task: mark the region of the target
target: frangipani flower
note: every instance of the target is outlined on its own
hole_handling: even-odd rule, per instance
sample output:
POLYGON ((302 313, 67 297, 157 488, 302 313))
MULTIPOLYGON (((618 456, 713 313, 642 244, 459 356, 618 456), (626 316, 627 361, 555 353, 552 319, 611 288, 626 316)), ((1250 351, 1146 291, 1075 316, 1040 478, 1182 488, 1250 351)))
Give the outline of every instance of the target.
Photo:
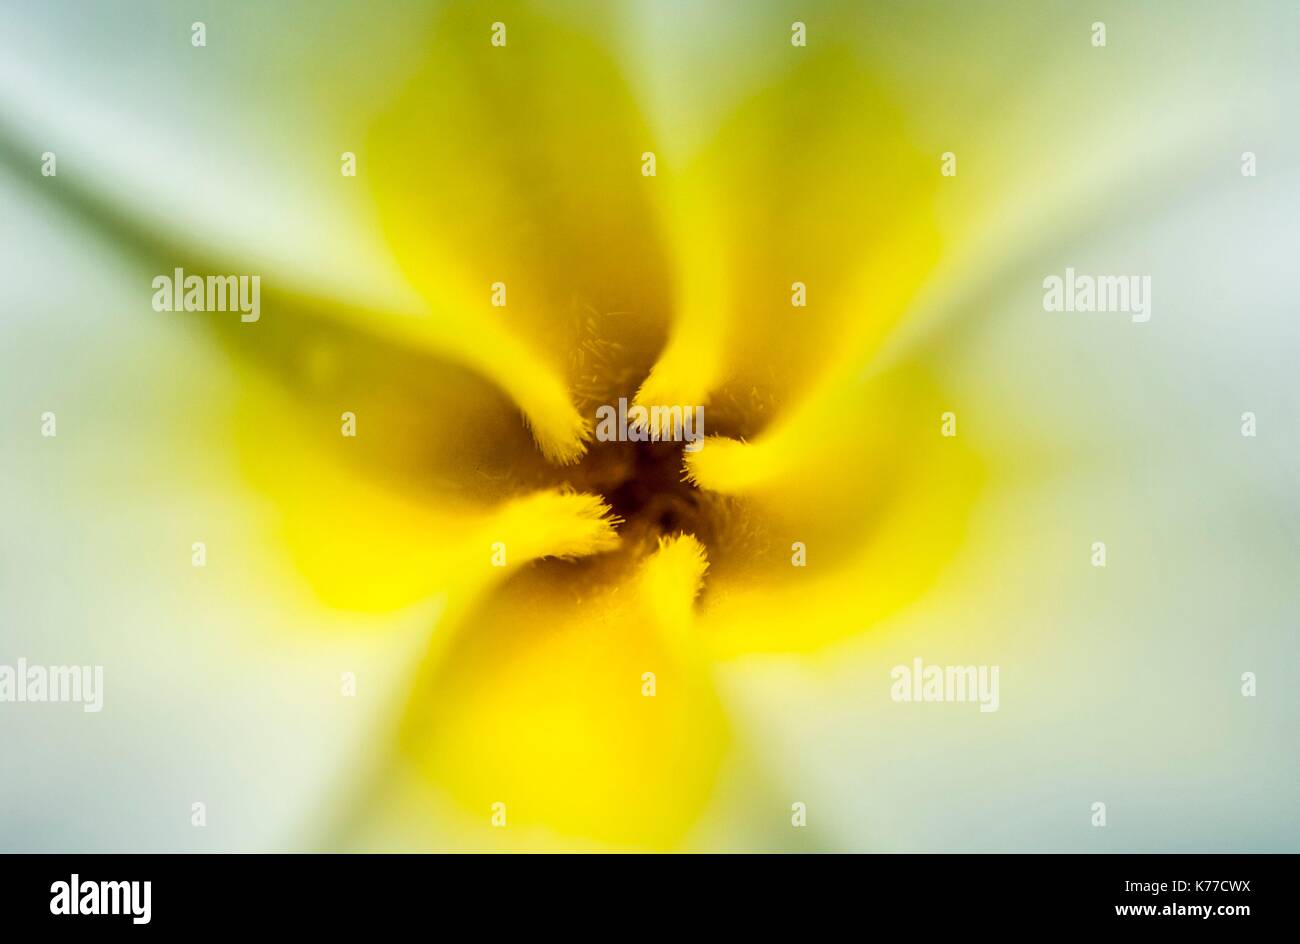
MULTIPOLYGON (((711 675, 717 659, 759 650, 804 650, 864 629, 935 575, 958 533, 974 480, 969 456, 939 435, 940 400, 932 381, 904 368, 866 379, 860 374, 930 266, 936 249, 924 199, 938 176, 910 146, 866 73, 833 44, 807 54, 721 124, 713 142, 675 167, 665 156, 647 177, 641 155, 661 150, 613 59, 593 41, 522 4, 502 15, 511 39, 495 47, 473 7, 454 7, 433 26, 420 68, 376 116, 356 159, 392 253, 428 308, 417 316, 296 295, 265 274, 260 321, 210 323, 235 354, 268 367, 295 406, 285 428, 267 425, 268 393, 251 394, 240 428, 248 473, 284 511, 284 536, 302 572, 331 606, 381 611, 438 595, 446 605, 429 638, 391 757, 358 799, 351 822, 383 799, 394 765, 407 764, 483 819, 500 802, 511 825, 581 841, 660 847, 680 842, 709 797, 732 735, 711 675), (691 455, 678 444, 593 441, 593 411, 622 397, 643 405, 703 405, 710 437, 691 455), (335 416, 355 424, 356 436, 340 435, 335 416)), ((202 273, 246 270, 249 262, 175 255, 182 234, 139 234, 136 249, 156 263, 202 273)))
MULTIPOLYGON (((791 843, 788 766, 835 798, 865 794, 862 757, 828 774, 825 759, 852 739, 819 735, 815 711, 769 739, 768 717, 737 695, 733 670, 771 656, 829 686, 826 654, 896 625, 952 566, 987 486, 991 451, 1005 489, 1018 459, 1055 440, 1046 421, 1021 437, 1012 419, 1023 390, 970 395, 972 370, 953 353, 981 321, 991 282, 1027 263, 969 249, 1000 225, 1009 180, 958 191, 898 85, 881 80, 889 55, 864 53, 870 17, 759 5, 745 15, 700 14, 717 32, 718 66, 700 69, 701 105, 684 79, 658 84, 638 58, 665 30, 588 5, 450 5, 427 19, 408 10, 381 39, 391 63, 337 39, 356 26, 342 8, 283 28, 321 30, 341 61, 286 71, 324 115, 255 126, 266 152, 222 168, 159 157, 156 178, 116 166, 124 185, 74 149, 43 193, 86 229, 128 254, 128 289, 107 291, 98 311, 124 312, 120 356, 77 375, 90 393, 60 410, 60 447, 81 430, 115 430, 74 453, 101 511, 143 491, 167 524, 110 524, 93 549, 133 547, 148 560, 109 574, 121 612, 148 626, 134 659, 185 668, 155 672, 172 709, 202 684, 240 694, 193 712, 269 733, 260 753, 225 781, 252 784, 267 808, 240 837, 256 848, 299 815, 312 845, 328 848, 664 848, 726 845, 693 831, 743 819, 739 845, 791 843), (261 273, 262 318, 148 312, 148 279, 177 265, 192 273, 261 273), (672 443, 601 442, 592 434, 595 410, 624 398, 642 405, 703 405, 708 436, 698 453, 672 443), (179 211, 174 176, 217 202, 278 194, 247 227, 203 228, 179 211), (223 612, 188 570, 190 541, 207 540, 210 584, 239 593, 223 612), (201 614, 188 634, 143 613, 174 597, 201 614), (334 680, 358 666, 354 716, 342 722, 334 680), (322 206, 356 223, 343 233, 308 233, 322 206), (812 19, 808 47, 790 45, 789 22, 812 19), (918 316, 939 308, 948 318, 941 340, 918 316), (188 378, 215 345, 230 359, 188 378), (228 665, 265 664, 258 684, 228 665), (339 153, 355 156, 357 176, 338 174, 339 153), (506 25, 506 45, 493 45, 493 20, 506 25)), ((813 808, 809 845, 854 844, 880 830, 885 845, 906 846, 886 809, 830 816, 827 803, 813 808)), ((146 767, 177 804, 218 791, 206 757, 241 757, 237 742, 146 767)), ((1004 579, 981 580, 947 605, 996 626, 1004 579)), ((960 100, 1028 105, 984 76, 960 100)), ((5 162, 25 174, 42 148, 14 131, 5 162)), ((57 484, 74 474, 48 448, 31 467, 57 484)), ((982 144, 956 103, 938 124, 982 144)), ((209 21, 210 54, 239 32, 232 21, 209 21)), ((35 416, 57 392, 31 383, 22 408, 35 416)), ((799 708, 788 692, 770 696, 769 715, 799 708)), ((961 621, 948 619, 946 642, 968 644, 961 621)), ((169 722, 138 711, 135 726, 158 731, 169 722)), ((995 547, 1027 543, 1028 524, 995 547)), ((1034 178, 1044 206, 1057 185, 1034 178)))
MULTIPOLYGON (((389 426, 454 398, 455 415, 409 421, 440 472, 431 493, 357 534, 354 510, 373 522, 372 502, 347 502, 340 517, 279 466, 267 481, 293 495, 304 570, 344 604, 373 605, 385 572, 410 573, 409 594, 446 593, 449 600, 403 723, 400 753, 472 811, 504 802, 513 824, 550 828, 563 836, 632 845, 678 842, 708 798, 731 735, 710 675, 716 659, 758 650, 805 650, 864 628, 931 579, 958 532, 975 483, 971 457, 942 437, 935 384, 905 368, 866 380, 859 374, 934 258, 934 233, 924 224, 929 162, 911 151, 866 76, 834 49, 812 54, 725 122, 714 141, 677 171, 664 159, 645 177, 641 155, 660 150, 611 58, 587 38, 520 7, 506 18, 513 46, 491 46, 474 11, 453 10, 434 27, 422 67, 377 119, 358 164, 366 169, 392 253, 431 308, 428 317, 407 320, 366 311, 353 322, 395 344, 473 370, 484 392, 472 398, 434 388, 376 406, 335 394, 368 428, 347 449, 398 437, 389 426), (591 439, 594 410, 625 397, 645 406, 703 404, 710 435, 697 454, 670 443, 605 443, 591 439), (853 106, 823 114, 797 139, 801 112, 835 89, 853 106), (848 181, 847 153, 876 178, 870 187, 848 181), (815 295, 807 308, 790 303, 794 281, 815 295)), ((340 343, 337 374, 377 383, 340 343)), ((390 371, 381 384, 393 392, 402 373, 390 371)))

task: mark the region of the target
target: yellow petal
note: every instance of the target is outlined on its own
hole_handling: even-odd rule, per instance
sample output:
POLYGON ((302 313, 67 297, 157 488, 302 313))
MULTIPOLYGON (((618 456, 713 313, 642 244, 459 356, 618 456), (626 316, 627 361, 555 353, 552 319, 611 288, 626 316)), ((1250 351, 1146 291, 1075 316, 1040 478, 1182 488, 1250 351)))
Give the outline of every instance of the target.
POLYGON ((914 362, 885 375, 830 389, 750 443, 713 437, 687 461, 688 473, 708 493, 728 496, 730 525, 711 546, 713 568, 704 607, 709 628, 703 634, 721 655, 770 650, 807 651, 861 631, 917 596, 942 572, 957 551, 983 480, 983 462, 962 437, 943 436, 943 390, 914 362))
MULTIPOLYGON (((406 404, 400 413, 357 411, 355 437, 341 436, 338 416, 318 407, 315 417, 297 411, 301 404, 250 377, 230 432, 248 478, 281 512, 284 539, 296 565, 320 598, 335 606, 368 611, 392 609, 447 592, 458 606, 518 565, 545 556, 576 557, 608 550, 618 545, 614 525, 599 497, 560 491, 516 494, 529 476, 518 472, 519 462, 499 456, 490 441, 452 435, 456 427, 440 427, 446 438, 432 441, 403 442, 396 424, 405 419, 413 436, 430 417, 406 404), (494 544, 502 544, 501 566, 494 565, 494 544)), ((506 413, 501 439, 512 430, 527 445, 527 434, 506 413)))
POLYGON ((450 791, 480 843, 520 848, 551 834, 568 843, 592 841, 621 847, 665 848, 680 842, 710 795, 728 737, 722 711, 709 678, 660 633, 663 616, 691 600, 702 561, 684 540, 642 575, 638 586, 604 578, 597 563, 546 563, 521 571, 482 603, 438 671, 420 687, 404 729, 403 752, 429 779, 429 789, 450 791), (508 827, 496 830, 489 824, 493 803, 506 805, 508 827), (655 594, 649 607, 643 590, 655 594))
POLYGON ((540 492, 512 500, 492 516, 481 528, 483 536, 495 538, 507 551, 507 560, 516 564, 548 557, 571 559, 611 550, 618 546, 618 537, 614 530, 615 520, 610 517, 608 506, 597 496, 573 492, 540 492))
POLYGON ((382 104, 363 153, 382 226, 397 263, 434 310, 430 318, 409 325, 439 349, 451 347, 511 393, 528 416, 542 449, 556 461, 572 462, 582 454, 586 427, 576 418, 632 389, 662 345, 672 290, 654 210, 657 180, 642 175, 642 154, 656 148, 624 78, 607 51, 612 42, 599 15, 567 23, 563 15, 531 4, 504 2, 487 17, 471 5, 449 5, 434 23, 421 65, 391 101, 382 104), (491 24, 497 20, 506 26, 505 45, 493 45, 491 24))
POLYGON ((657 549, 642 564, 638 579, 638 590, 647 615, 665 639, 680 652, 688 653, 692 651, 693 604, 701 589, 708 564, 706 550, 693 535, 677 535, 660 539, 657 549))
POLYGON ((800 52, 799 64, 740 106, 706 150, 671 180, 670 222, 681 300, 669 344, 637 398, 644 405, 709 403, 712 428, 750 435, 814 388, 822 372, 850 359, 865 363, 865 355, 897 322, 939 253, 929 200, 939 178, 936 164, 908 141, 899 109, 863 65, 841 49, 828 45, 800 52), (806 305, 795 306, 795 291, 802 291, 806 305))

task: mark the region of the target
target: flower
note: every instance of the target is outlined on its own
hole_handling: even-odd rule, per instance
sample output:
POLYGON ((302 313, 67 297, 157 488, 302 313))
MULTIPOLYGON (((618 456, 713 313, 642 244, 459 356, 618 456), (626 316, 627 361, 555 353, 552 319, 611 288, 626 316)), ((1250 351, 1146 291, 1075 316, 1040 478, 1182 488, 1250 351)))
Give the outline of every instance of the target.
MULTIPOLYGON (((317 595, 333 608, 381 612, 436 598, 443 604, 382 757, 346 802, 331 842, 354 843, 397 784, 413 781, 483 817, 500 802, 516 832, 640 849, 680 844, 713 794, 724 758, 738 749, 715 678, 719 661, 752 652, 807 651, 860 631, 925 588, 956 542, 977 478, 970 454, 939 436, 940 387, 908 361, 872 371, 873 358, 936 255, 925 203, 935 177, 860 64, 833 46, 810 52, 719 124, 712 143, 681 159, 651 131, 609 48, 527 4, 508 10, 509 46, 487 43, 477 11, 453 6, 432 27, 418 67, 395 96, 377 105, 356 159, 392 256, 427 308, 412 313, 315 297, 265 274, 259 323, 209 317, 203 327, 241 363, 258 363, 278 384, 246 390, 235 429, 246 476, 282 510, 284 542, 317 595), (591 416, 621 396, 643 405, 704 405, 710 436, 697 454, 676 443, 595 442, 591 416), (642 174, 641 154, 661 151, 655 176, 642 174), (356 436, 339 434, 334 415, 353 422, 356 436), (792 304, 796 281, 813 300, 792 304)), ((131 218, 105 198, 70 184, 60 194, 149 262, 199 272, 249 271, 252 259, 222 258, 131 218)))
MULTIPOLYGON (((0 715, 23 769, 4 781, 6 846, 47 849, 934 848, 1090 848, 1078 816, 1096 796, 1202 812, 1206 796, 1243 810, 1286 792, 1296 765, 1280 763, 1239 784, 1206 773, 1201 742, 1167 737, 1170 729, 1222 730, 1237 759, 1287 757, 1294 699, 1261 697, 1248 714, 1222 710, 1220 668, 1286 651, 1284 567, 1294 547, 1252 523, 1259 495, 1286 497, 1293 460, 1265 401, 1285 384, 1290 322, 1275 281, 1287 240, 1285 175, 1241 177, 1234 157, 1249 145, 1268 169, 1287 141, 1276 107, 1294 83, 1289 53, 1181 10, 1159 4, 1107 16, 1111 47, 1097 48, 1073 15, 938 4, 889 12, 849 3, 806 10, 808 46, 792 46, 783 4, 499 4, 391 3, 384 19, 350 3, 207 11, 207 47, 191 46, 189 15, 143 14, 127 23, 49 8, 1 17, 0 158, 11 245, 4 336, 3 651, 41 663, 102 663, 105 710, 71 728, 59 714, 0 715), (1157 312, 1148 324, 1114 324, 1041 311, 1041 277, 1093 261, 1152 275, 1157 312), (890 664, 999 665, 1005 688, 997 713, 932 712, 888 701, 890 664), (707 437, 699 453, 672 443, 604 442, 592 434, 595 411, 624 397, 644 405, 703 405, 707 437), (150 309, 150 279, 174 272, 261 276, 261 317, 150 309), (1251 293, 1236 345, 1190 313, 1227 284, 1251 293), (1212 554, 1193 508, 1225 508, 1212 554), (1187 69, 1170 85, 1161 71, 1174 42, 1187 69), (1258 409, 1260 437, 1238 436, 1236 415, 1258 409), (70 794, 74 788, 79 823, 52 831, 70 794), (1093 541, 1110 545, 1109 569, 1088 563, 1093 541), (57 439, 34 432, 46 412, 58 415, 57 439), (38 176, 44 152, 58 153, 58 176, 38 176), (808 828, 791 829, 791 804, 803 802, 808 828), (206 803, 205 830, 183 815, 206 803)), ((1131 826, 1133 847, 1177 845, 1186 815, 1131 826)), ((1216 843, 1251 835, 1228 816, 1216 843)))
MULTIPOLYGON (((649 128, 608 49, 561 23, 521 6, 509 10, 507 47, 489 45, 476 11, 452 9, 434 26, 419 68, 378 114, 358 162, 366 171, 390 250, 432 314, 387 327, 396 343, 467 367, 501 392, 453 395, 441 385, 403 403, 355 406, 362 423, 395 424, 432 401, 456 405, 411 427, 450 487, 400 513, 406 539, 355 532, 311 503, 301 509, 305 548, 328 588, 351 587, 368 596, 394 556, 422 561, 411 588, 427 594, 439 585, 450 599, 403 721, 400 754, 470 811, 505 802, 511 823, 615 845, 663 847, 679 843, 709 799, 732 734, 712 677, 717 660, 757 651, 804 650, 859 631, 921 590, 942 565, 958 536, 978 478, 971 455, 940 435, 940 385, 909 364, 862 376, 935 258, 925 198, 938 179, 858 64, 832 46, 803 60, 723 121, 713 142, 676 166, 649 128), (633 396, 641 406, 704 404, 711 435, 695 455, 672 443, 603 443, 590 438, 597 407, 633 396), (501 503, 474 507, 455 525, 435 509, 465 490, 501 503), (814 301, 793 307, 791 283, 804 282, 814 301), (662 152, 654 177, 641 173, 644 152, 662 152), (504 549, 506 567, 491 567, 492 547, 504 549), (519 437, 518 409, 534 442, 519 437), (495 288, 504 287, 505 306, 490 303, 495 288), (836 92, 843 107, 822 106, 836 92)), ((339 374, 374 378, 342 345, 339 374)), ((374 426, 347 449, 396 436, 374 426)))

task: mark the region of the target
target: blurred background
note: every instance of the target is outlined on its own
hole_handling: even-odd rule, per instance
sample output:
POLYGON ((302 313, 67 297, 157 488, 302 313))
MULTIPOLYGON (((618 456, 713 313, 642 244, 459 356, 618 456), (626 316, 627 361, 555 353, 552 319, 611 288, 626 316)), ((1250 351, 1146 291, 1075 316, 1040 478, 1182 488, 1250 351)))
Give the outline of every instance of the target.
MULTIPOLYGON (((1300 247, 1299 10, 1290 2, 898 2, 657 2, 506 4, 231 2, 14 2, 0 9, 0 661, 105 666, 105 710, 91 715, 69 705, 0 704, 0 848, 10 851, 191 851, 629 848, 882 851, 1297 851, 1300 707, 1300 492, 1297 488, 1300 247), (314 423, 332 434, 340 406, 310 386, 339 352, 358 351, 357 395, 392 396, 412 413, 392 429, 395 477, 412 470, 437 408, 404 399, 426 376, 362 340, 386 316, 454 310, 492 270, 493 236, 470 219, 515 191, 545 193, 560 215, 604 166, 583 155, 655 151, 674 198, 598 194, 583 211, 605 228, 630 215, 645 223, 612 243, 564 217, 571 238, 521 281, 540 290, 589 263, 594 297, 610 286, 643 298, 628 349, 654 357, 692 277, 713 267, 708 235, 780 247, 786 217, 761 209, 807 199, 837 221, 808 252, 898 274, 879 332, 863 328, 861 376, 918 366, 937 383, 983 473, 954 545, 911 599, 861 622, 813 602, 781 620, 841 619, 825 645, 735 648, 712 672, 733 739, 682 827, 640 839, 563 825, 492 832, 486 811, 388 766, 429 641, 467 578, 415 537, 384 544, 376 520, 456 532, 455 514, 394 504, 382 485, 356 486, 303 431, 314 423), (218 271, 260 273, 280 320, 241 328, 237 315, 152 310, 153 275, 212 262, 218 271), (928 663, 1000 665, 1000 711, 890 701, 889 669, 919 656, 928 663), (1042 311, 1042 279, 1065 271, 1152 276, 1152 318, 1042 311), (351 557, 311 559, 313 501, 365 522, 343 544, 374 567, 346 592, 351 557), (447 50, 487 39, 500 19, 531 78, 493 76, 447 50), (469 136, 518 136, 520 163, 478 162, 469 136), (280 335, 325 313, 336 348, 296 348, 280 335), (342 671, 355 671, 366 697, 339 697, 342 671), (808 828, 790 829, 794 801, 808 804, 808 828), (358 179, 340 175, 341 153, 358 154, 358 179), (267 327, 267 350, 248 351, 251 328, 267 327), (789 45, 793 22, 807 24, 807 49, 789 45), (58 437, 40 435, 43 412, 57 413, 58 437), (1091 566, 1093 541, 1107 543, 1107 567, 1091 566), (207 543, 207 567, 191 566, 194 540, 207 543), (1257 674, 1258 695, 1242 697, 1241 673, 1257 674), (939 176, 944 152, 957 155, 957 176, 939 176), (193 802, 206 803, 207 826, 191 826, 193 802), (41 176, 43 153, 57 155, 57 176, 41 176), (1257 415, 1257 436, 1241 435, 1244 412, 1257 415)), ((785 352, 754 313, 744 363, 775 363, 773 387, 797 388, 829 341, 785 352)), ((451 381, 471 405, 508 418, 509 449, 529 448, 522 423, 474 374, 451 381)), ((438 473, 451 479, 480 461, 473 432, 437 427, 461 445, 438 473)), ((457 353, 453 320, 416 340, 384 327, 396 345, 457 353)), ((519 330, 537 344, 567 336, 545 308, 519 330)), ((840 599, 875 592, 848 573, 813 591, 840 599)), ((869 317, 842 298, 824 331, 869 317)))

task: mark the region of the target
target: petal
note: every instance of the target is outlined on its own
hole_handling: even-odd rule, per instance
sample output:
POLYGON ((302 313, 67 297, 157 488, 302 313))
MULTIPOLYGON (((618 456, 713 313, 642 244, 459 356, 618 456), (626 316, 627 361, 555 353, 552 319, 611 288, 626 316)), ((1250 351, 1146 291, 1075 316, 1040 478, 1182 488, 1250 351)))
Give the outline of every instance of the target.
POLYGON ((14 306, 0 322, 0 393, 9 406, 0 417, 5 460, 0 466, 0 562, 5 588, 0 597, 0 663, 25 655, 32 664, 103 665, 103 711, 84 714, 77 705, 32 706, 32 711, 0 710, 5 772, 0 782, 0 846, 41 851, 249 851, 283 848, 304 825, 304 814, 381 717, 382 693, 422 649, 439 608, 435 601, 383 619, 341 615, 307 594, 276 537, 277 509, 247 483, 230 442, 231 405, 241 388, 218 355, 174 322, 122 315, 148 305, 147 283, 28 193, 0 179, 3 240, 14 249, 0 263, 14 306), (341 697, 340 677, 346 671, 359 678, 360 697, 341 697), (193 803, 206 803, 208 828, 190 826, 193 803), (41 415, 55 413, 54 437, 41 436, 41 415), (194 566, 195 543, 204 547, 204 566, 194 566))
MULTIPOLYGON (((264 424, 243 426, 243 463, 250 481, 274 499, 282 519, 281 539, 299 570, 320 598, 337 607, 376 612, 402 607, 417 600, 449 595, 453 604, 473 598, 488 582, 521 563, 546 556, 573 557, 610 550, 618 541, 604 504, 593 496, 552 491, 526 493, 495 503, 466 499, 449 492, 433 496, 388 488, 314 447, 307 436, 264 424), (503 567, 492 567, 495 546, 501 544, 503 567), (278 448, 272 448, 261 437, 270 435, 278 448)), ((519 485, 490 480, 485 486, 505 496, 517 491, 519 485)))
POLYGON ((713 569, 705 602, 707 628, 702 631, 721 657, 752 651, 807 651, 858 632, 919 596, 945 568, 960 545, 984 479, 983 462, 962 437, 943 436, 943 395, 921 360, 880 375, 831 388, 780 420, 751 443, 712 437, 686 461, 688 472, 708 495, 726 496, 726 519, 714 541, 713 569))
MULTIPOLYGON (((642 154, 656 148, 625 79, 607 51, 613 42, 601 17, 567 18, 530 4, 505 3, 486 18, 470 5, 449 5, 431 30, 422 64, 399 93, 379 107, 364 157, 370 167, 378 212, 394 257, 437 313, 426 327, 442 343, 455 342, 508 390, 524 350, 536 357, 530 369, 573 391, 579 411, 630 391, 661 345, 671 289, 656 222, 654 179, 642 176, 642 154), (493 19, 507 28, 505 46, 492 45, 493 19)), ((551 428, 540 420, 559 406, 529 414, 536 428, 551 428)), ((576 448, 559 430, 554 439, 576 448)))
POLYGON ((939 177, 934 163, 907 140, 898 106, 861 61, 834 43, 799 51, 799 61, 738 107, 711 144, 681 172, 670 209, 682 299, 666 350, 637 396, 642 403, 708 403, 713 429, 751 436, 780 409, 794 404, 816 386, 821 373, 851 360, 859 364, 897 322, 938 255, 938 235, 931 218, 930 197, 939 177), (792 304, 795 282, 805 285, 806 308, 792 304))
MULTIPOLYGON (((153 158, 119 142, 150 138, 150 119, 130 114, 119 119, 131 134, 112 136, 110 152, 84 156, 85 142, 73 154, 83 162, 36 191, 79 219, 91 232, 152 273, 172 273, 178 266, 188 274, 256 273, 263 280, 262 316, 256 325, 230 325, 230 319, 194 319, 229 336, 231 350, 273 369, 284 381, 320 392, 312 381, 323 363, 335 383, 391 360, 395 369, 381 377, 366 376, 367 387, 385 393, 404 383, 398 394, 413 402, 431 393, 440 401, 456 404, 469 421, 491 429, 501 398, 492 386, 504 391, 522 413, 544 455, 553 462, 571 463, 582 455, 589 430, 572 397, 565 371, 545 361, 497 318, 475 319, 478 308, 437 292, 436 317, 429 315, 429 298, 422 300, 376 262, 355 263, 353 256, 368 260, 376 254, 366 213, 337 196, 341 187, 365 187, 342 176, 307 175, 315 190, 297 201, 330 208, 318 213, 317 230, 360 234, 345 246, 293 229, 288 247, 269 247, 260 231, 232 240, 230 210, 220 205, 190 206, 161 186, 152 190, 132 172, 111 176, 102 165, 148 166, 153 158), (181 208, 174 216, 158 215, 152 207, 159 202, 181 208), (343 258, 336 267, 322 266, 315 252, 343 258), (209 225, 184 228, 176 220, 192 218, 209 225), (326 291, 307 292, 310 283, 326 291)), ((23 116, 22 123, 0 124, 0 162, 24 179, 41 140, 76 140, 75 129, 46 127, 23 116)), ((595 337, 609 321, 634 321, 588 309, 573 318, 575 349, 588 353, 575 377, 591 379, 593 355, 610 364, 623 356, 623 349, 595 337)), ((303 216, 297 204, 281 205, 278 191, 262 194, 263 211, 273 222, 303 216)), ((247 161, 245 154, 232 158, 219 147, 201 159, 216 166, 215 176, 239 177, 227 164, 247 161)), ((321 156, 299 144, 280 159, 295 167, 314 166, 321 156)), ((243 205, 251 193, 228 197, 228 205, 243 205)), ((422 175, 402 185, 425 187, 429 181, 422 175)), ((385 152, 362 154, 382 166, 385 152)), ((346 138, 357 132, 335 128, 332 133, 346 138)), ((336 145, 312 140, 317 149, 336 145)), ((366 126, 376 123, 373 106, 366 126)))
POLYGON ((692 636, 694 625, 693 604, 701 589, 708 564, 706 551, 699 541, 692 535, 677 535, 660 539, 658 547, 641 566, 637 587, 642 605, 661 635, 682 654, 696 650, 692 636))
POLYGON ((470 613, 451 650, 425 677, 410 708, 393 765, 375 774, 362 805, 367 812, 345 832, 349 842, 366 845, 366 836, 407 814, 390 810, 393 803, 431 804, 438 795, 452 799, 458 813, 434 806, 422 816, 442 815, 464 842, 476 847, 528 848, 596 844, 621 848, 669 848, 681 843, 712 794, 730 737, 708 670, 691 654, 689 610, 705 565, 701 546, 688 537, 665 544, 630 581, 625 578, 629 561, 619 555, 576 564, 548 562, 520 571, 470 613), (505 803, 507 829, 491 827, 494 803, 505 803), (400 785, 412 779, 425 785, 399 801, 400 785))

